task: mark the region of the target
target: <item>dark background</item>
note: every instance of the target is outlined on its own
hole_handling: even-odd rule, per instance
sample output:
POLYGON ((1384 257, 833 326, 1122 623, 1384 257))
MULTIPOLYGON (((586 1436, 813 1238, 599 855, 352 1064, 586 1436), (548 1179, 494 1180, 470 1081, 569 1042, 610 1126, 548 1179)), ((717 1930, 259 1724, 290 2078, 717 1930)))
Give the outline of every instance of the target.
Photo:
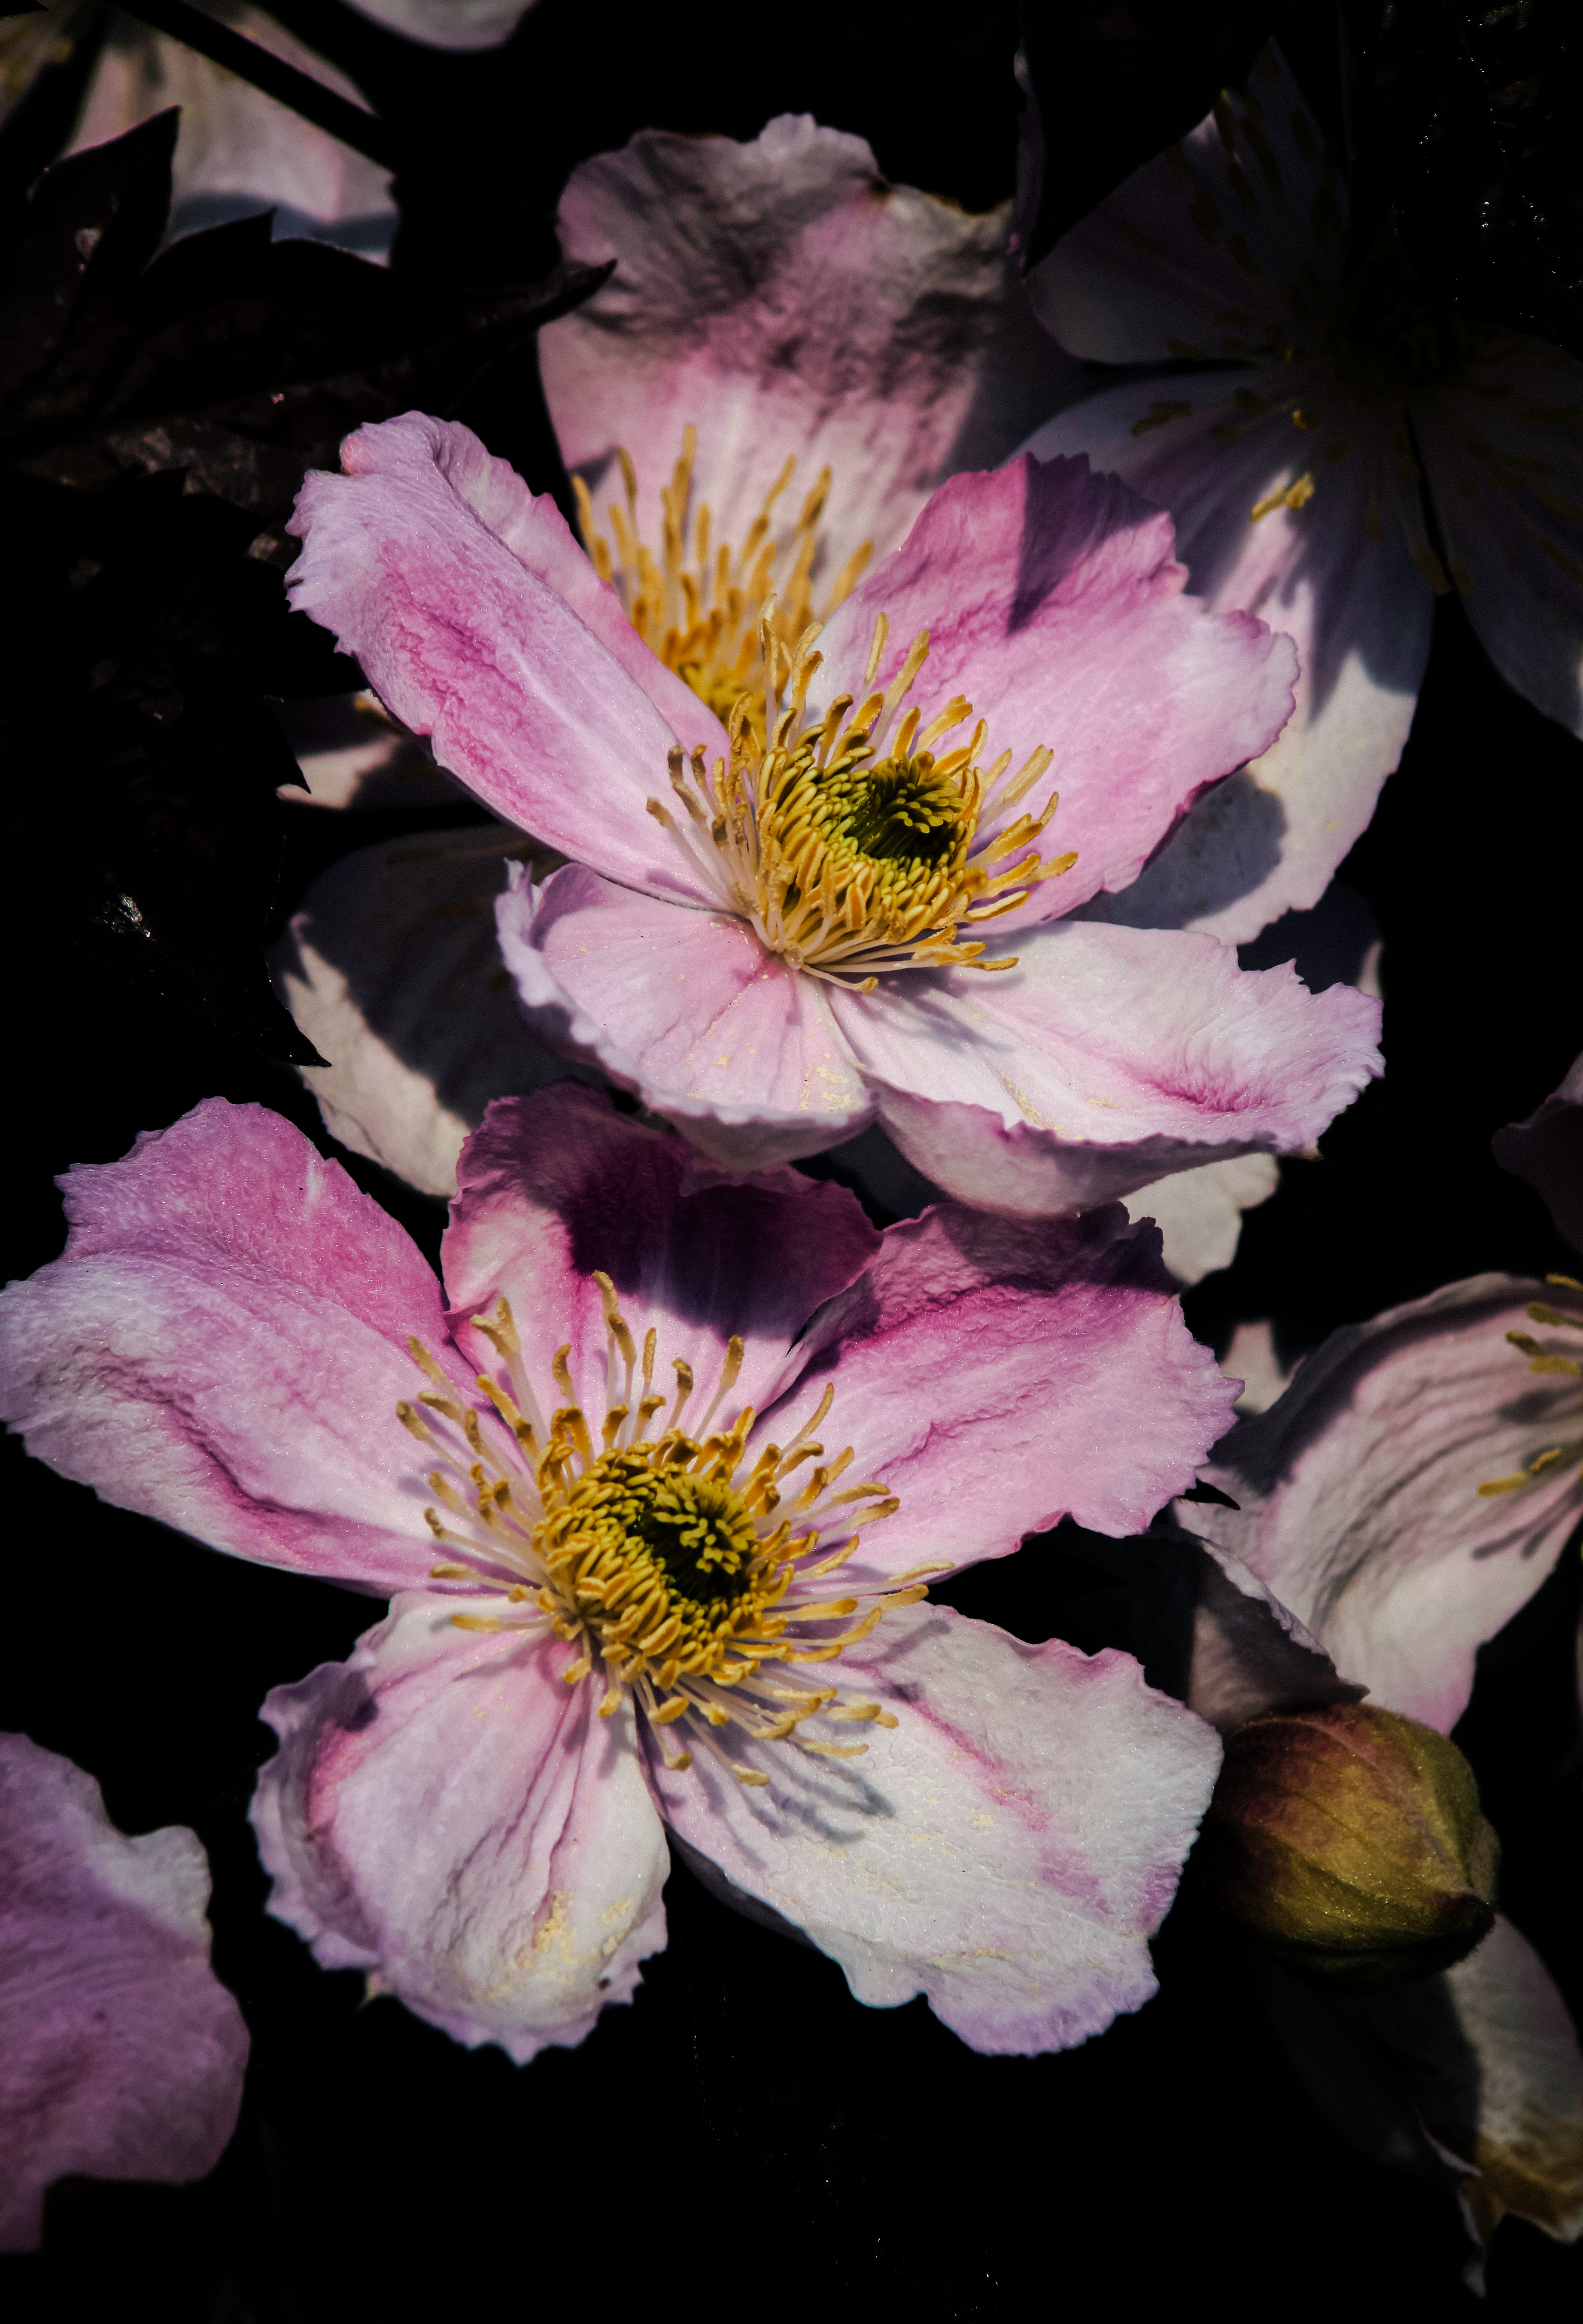
MULTIPOLYGON (((652 2310, 813 2314, 879 2298, 917 2316, 972 2318, 1193 2302, 1225 2312, 1368 2316, 1465 2307, 1464 2243, 1449 2198, 1358 2158, 1318 2116, 1284 2066, 1234 1944, 1190 1880, 1155 1945, 1162 1996, 1078 2052, 1028 2061, 974 2057, 916 2003, 893 2013, 859 2007, 833 1964, 732 1915, 677 1867, 667 1892, 671 1943, 584 2045, 516 2070, 497 2051, 466 2052, 386 1998, 364 2006, 355 1975, 321 1973, 296 1936, 270 1920, 244 1810, 272 1738, 253 1714, 268 1688, 345 1653, 378 1609, 336 1589, 225 1561, 64 1482, 3 1444, 10 1554, 0 1645, 0 1720, 89 1769, 124 1830, 189 1823, 210 1851, 216 1970, 239 1997, 254 2041, 242 2126, 211 2181, 182 2190, 65 2181, 49 2199, 46 2251, 0 2275, 17 2316, 102 2316, 135 2302, 175 2324, 291 2324, 342 2312, 652 2310)), ((1487 1267, 1538 1273, 1569 1262, 1536 1196, 1492 1164, 1490 1133, 1533 1110, 1583 1044, 1583 748, 1508 692, 1448 601, 1405 760, 1342 876, 1369 901, 1383 931, 1387 1072, 1247 1223, 1237 1265, 1188 1296, 1193 1329, 1221 1346, 1238 1319, 1274 1315, 1289 1358, 1336 1326, 1487 1267)), ((753 136, 771 112, 799 109, 869 137, 885 173, 981 208, 1011 191, 1018 101, 1010 69, 1018 12, 1000 0, 949 14, 819 0, 789 15, 704 6, 686 14, 541 0, 503 57, 414 59, 327 0, 274 12, 348 67, 410 143, 398 268, 452 283, 530 279, 553 262, 553 199, 568 168, 647 125, 753 136)), ((210 1093, 270 1103, 329 1147, 290 1070, 106 970, 103 950, 9 914, 6 1276, 27 1274, 61 1247, 56 1172, 108 1159, 210 1093)), ((1582 2013, 1583 1840, 1571 1655, 1579 1600, 1577 1554, 1485 1655, 1461 1740, 1506 1849, 1505 1901, 1582 2013)), ((1077 1541, 965 1576, 940 1594, 1033 1640, 1063 1631, 1094 1580, 1077 1541)), ((1576 2258, 1514 2220, 1496 2240, 1489 2310, 1528 2319, 1567 2312, 1579 2287, 1576 2258)), ((437 819, 290 807, 275 924, 334 855, 437 819)), ((435 1255, 442 1213, 367 1165, 339 1157, 435 1255)), ((1051 11, 1073 72, 1085 63, 1085 11, 1051 11)))

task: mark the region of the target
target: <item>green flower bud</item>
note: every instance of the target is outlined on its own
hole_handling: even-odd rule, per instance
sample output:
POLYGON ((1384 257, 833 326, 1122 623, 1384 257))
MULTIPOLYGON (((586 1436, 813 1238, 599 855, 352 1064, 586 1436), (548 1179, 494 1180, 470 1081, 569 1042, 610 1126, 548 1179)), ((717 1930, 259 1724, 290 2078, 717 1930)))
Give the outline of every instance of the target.
POLYGON ((1499 1841, 1480 1813, 1475 1777, 1461 1753, 1438 1732, 1404 1717, 1359 1703, 1264 1715, 1232 1736, 1200 1841, 1204 1870, 1220 1904, 1276 1960, 1333 1992, 1362 1992, 1438 1972, 1466 1957, 1492 1927, 1499 1841))

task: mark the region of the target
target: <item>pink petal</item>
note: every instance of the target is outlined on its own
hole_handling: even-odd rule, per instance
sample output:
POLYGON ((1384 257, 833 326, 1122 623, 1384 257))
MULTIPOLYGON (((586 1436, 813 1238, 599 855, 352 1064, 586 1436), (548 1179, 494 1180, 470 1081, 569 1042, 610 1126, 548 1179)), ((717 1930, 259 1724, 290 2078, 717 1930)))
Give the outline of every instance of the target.
POLYGON ((798 468, 776 512, 789 526, 825 464, 833 475, 817 580, 827 584, 865 540, 883 556, 903 534, 931 489, 956 468, 995 466, 1032 425, 1081 390, 1081 374, 1036 327, 1006 254, 1007 208, 975 217, 932 196, 885 184, 866 143, 800 116, 778 116, 752 142, 648 131, 575 171, 560 203, 560 238, 569 263, 619 262, 615 277, 589 304, 546 328, 538 340, 547 399, 568 464, 587 473, 597 509, 622 493, 614 449, 624 447, 637 464, 639 528, 658 547, 663 524, 659 501, 690 424, 698 431, 693 503, 711 509, 713 539, 739 548, 789 455, 798 468))
POLYGON ((1574 1062, 1559 1089, 1523 1122, 1511 1125, 1496 1134, 1493 1142, 1496 1162, 1536 1188, 1548 1205, 1558 1231, 1575 1249, 1583 1250, 1583 1056, 1574 1062))
POLYGON ((1132 1658, 1109 1652, 1091 1659, 1057 1639, 1035 1647, 946 1609, 916 1608, 891 1617, 837 1665, 837 1674, 895 1712, 895 1729, 861 1729, 874 1739, 861 1762, 814 1761, 790 1745, 745 1746, 771 1781, 767 1788, 743 1788, 699 1756, 686 1775, 650 1769, 667 1821, 750 1896, 764 1902, 842 1964, 857 1999, 892 2007, 923 1991, 937 2015, 977 2051, 1022 2055, 1077 2045, 1155 1992, 1146 1939, 1163 1919, 1213 1784, 1220 1753, 1211 1729, 1146 1685, 1132 1658))
POLYGON ((1413 405, 1413 428, 1421 443, 1442 538, 1473 628, 1505 679, 1548 716, 1583 736, 1583 461, 1577 430, 1583 417, 1583 364, 1538 340, 1470 364, 1465 382, 1413 405))
MULTIPOLYGON (((1382 784, 1401 758, 1428 656, 1433 594, 1413 560, 1422 522, 1401 477, 1384 418, 1355 406, 1339 413, 1326 373, 1250 367, 1232 374, 1154 376, 1107 390, 1039 429, 1027 447, 1040 456, 1084 454, 1169 511, 1191 587, 1217 613, 1242 607, 1294 639, 1300 656, 1294 712, 1277 739, 1230 781, 1204 795, 1131 888, 1094 911, 1133 925, 1195 927, 1235 943, 1249 939, 1283 911, 1311 907, 1370 818, 1382 784), (1296 392, 1329 422, 1321 432, 1297 430, 1280 409, 1256 421, 1236 396, 1283 401, 1296 392), (1297 510, 1275 505, 1254 521, 1251 512, 1307 475, 1314 480, 1313 496, 1297 510), (1177 412, 1162 426, 1150 416, 1164 405, 1177 412)), ((1051 835, 1063 831, 1064 802, 1051 835)))
POLYGON ((1343 1679, 1314 1636, 1240 1560, 1214 1544, 1157 1526, 1142 1546, 1157 1555, 1171 1543, 1192 1561, 1192 1610, 1184 1701, 1221 1734, 1231 1734, 1248 1720, 1274 1710, 1357 1702, 1367 1690, 1343 1679))
POLYGON ((879 1093, 883 1127, 914 1166, 961 1200, 1009 1214, 1047 1213, 1113 1199, 1178 1169, 1257 1151, 1304 1149, 1378 1070, 1379 1004, 1345 985, 1311 995, 1289 967, 1242 972, 1232 952, 1210 937, 1070 923, 1017 935, 1019 967, 990 976, 969 968, 895 979, 893 991, 836 999, 833 1010, 862 1073, 879 1093))
POLYGON ((914 695, 927 716, 954 695, 965 696, 989 724, 988 759, 1009 749, 1015 769, 1040 744, 1055 752, 1055 766, 1026 801, 986 817, 987 834, 1061 793, 1045 853, 1077 853, 1075 868, 1040 887, 998 927, 1069 912, 1102 889, 1126 887, 1198 793, 1272 743, 1291 711, 1296 660, 1290 644, 1241 613, 1213 617, 1184 592, 1169 521, 1112 477, 1090 473, 1085 462, 1022 458, 992 474, 956 476, 934 495, 900 549, 876 568, 833 618, 822 637, 818 702, 846 691, 861 697, 876 615, 884 611, 891 628, 875 682, 887 686, 918 631, 928 630, 931 650, 914 695))
POLYGON ((733 1334, 746 1343, 732 1404, 765 1407, 805 1365, 807 1352, 795 1343, 814 1311, 861 1275, 880 1240, 849 1193, 785 1169, 724 1185, 697 1167, 686 1143, 616 1112, 607 1099, 569 1084, 527 1098, 498 1101, 464 1151, 443 1261, 457 1328, 504 1294, 518 1322, 529 1375, 546 1383, 556 1349, 569 1343, 571 1372, 594 1411, 603 1412, 607 1338, 594 1269, 608 1273, 639 1344, 650 1327, 658 1333, 656 1382, 666 1394, 674 1392, 673 1360, 689 1363, 705 1400, 712 1393, 733 1334))
POLYGON ((471 51, 504 42, 533 4, 533 0, 349 0, 357 12, 406 36, 446 51, 471 51))
MULTIPOLYGON (((172 171, 171 228, 177 232, 281 205, 277 232, 310 224, 352 230, 322 237, 383 258, 397 224, 389 173, 276 101, 170 37, 124 22, 99 56, 69 150, 75 152, 110 140, 172 105, 182 108, 172 171)), ((227 21, 247 38, 341 97, 364 103, 353 81, 260 9, 245 6, 229 11, 227 21)))
MULTIPOLYGON (((308 1941, 322 1967, 365 1969, 372 1992, 392 1992, 418 2015, 470 2047, 494 2041, 522 2064, 547 2045, 581 2043, 605 2005, 631 1999, 641 1960, 663 1946, 667 1849, 632 1740, 630 1711, 603 1721, 594 1691, 560 1683, 575 1649, 552 1638, 526 1645, 519 1633, 471 1637, 453 1628, 446 1602, 427 1592, 400 1596, 345 1665, 324 1665, 299 1684, 274 1689, 262 1709, 281 1746, 262 1772, 251 1814, 273 1887, 269 1910, 308 1941)), ((469 1613, 506 1612, 505 1601, 469 1598, 469 1613)))
POLYGON ((1292 327, 1284 299, 1302 266, 1328 289, 1340 281, 1346 190, 1280 52, 1272 46, 1260 58, 1248 84, 1253 104, 1240 91, 1224 102, 1223 123, 1210 115, 1180 143, 1137 171, 1032 269, 1026 281, 1030 302, 1062 345, 1077 355, 1109 363, 1151 364, 1170 357, 1234 357, 1292 327))
POLYGON ((537 889, 518 880, 497 908, 501 946, 528 1022, 553 1047, 593 1065, 672 1122, 704 1154, 726 1167, 750 1169, 808 1156, 860 1130, 874 1116, 873 1100, 854 1071, 825 987, 767 953, 747 924, 724 912, 686 911, 570 865, 537 889))
POLYGON ((279 1115, 214 1098, 163 1132, 145 1133, 120 1163, 74 1168, 62 1182, 71 1231, 64 1257, 0 1293, 0 1416, 57 1471, 228 1553, 385 1592, 415 1582, 433 1556, 408 1437, 395 1419, 395 1403, 420 1385, 404 1347, 414 1331, 442 1353, 445 1330, 439 1285, 404 1231, 279 1115))
POLYGON ((1459 1283, 1334 1334, 1301 1365, 1285 1394, 1265 1414, 1238 1425, 1204 1474, 1241 1506, 1237 1511, 1195 1503, 1180 1510, 1185 1526, 1236 1555, 1313 1632, 1345 1677, 1365 1683, 1380 1703, 1449 1732, 1468 1702, 1477 1646, 1495 1635, 1540 1587, 1583 1510, 1583 1479, 1574 1460, 1516 1492, 1481 1499, 1478 1484, 1514 1474, 1539 1452, 1579 1434, 1577 1381, 1533 1374, 1504 1333, 1517 1327, 1572 1353, 1575 1335, 1530 1324, 1525 1307, 1531 1297, 1583 1311, 1572 1296, 1505 1276, 1487 1275, 1459 1283))
POLYGON ((949 1204, 886 1230, 880 1251, 862 1277, 810 1325, 803 1343, 810 1382, 833 1377, 836 1400, 824 1435, 854 1446, 860 1477, 881 1479, 900 1499, 900 1510, 864 1533, 861 1565, 893 1574, 931 1559, 959 1565, 1015 1551, 1025 1534, 1045 1530, 1068 1513, 1095 1531, 1119 1536, 1142 1529, 1224 1431, 1236 1391, 1187 1330, 1150 1230, 1132 1228, 1116 1206, 1069 1220, 1003 1222, 949 1204))
POLYGON ((645 809, 645 799, 667 787, 667 753, 677 739, 724 752, 724 733, 711 713, 640 644, 549 504, 532 502, 520 481, 464 428, 412 413, 362 429, 342 447, 344 475, 309 475, 290 526, 305 542, 289 584, 294 605, 325 625, 357 659, 391 713, 418 734, 433 734, 436 758, 504 818, 630 884, 695 896, 702 893, 645 809))
POLYGON ((128 1839, 107 1820, 98 1784, 79 1768, 21 1735, 0 1736, 0 2253, 36 2249, 41 2235, 43 2191, 64 2174, 182 2182, 205 2176, 224 2151, 236 2122, 250 2040, 238 2007, 211 1971, 207 1859, 194 1832, 178 1826, 128 1839))
POLYGON ((302 1070, 331 1135, 425 1193, 446 1198, 455 1192, 456 1156, 492 1096, 531 1090, 578 1072, 537 1040, 517 1010, 496 938, 492 907, 510 862, 533 852, 520 834, 498 825, 492 830, 443 831, 360 850, 342 859, 315 882, 270 957, 276 987, 298 1024, 329 1064, 302 1070))

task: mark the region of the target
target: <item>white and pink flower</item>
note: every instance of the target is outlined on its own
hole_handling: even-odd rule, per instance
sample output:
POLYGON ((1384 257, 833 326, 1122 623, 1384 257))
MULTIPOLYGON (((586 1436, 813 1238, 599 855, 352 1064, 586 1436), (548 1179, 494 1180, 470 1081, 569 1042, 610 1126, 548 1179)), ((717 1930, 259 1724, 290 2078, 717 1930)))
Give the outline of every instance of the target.
POLYGON ((1348 263, 1346 176, 1275 48, 1188 137, 1135 173, 1028 273, 1029 298, 1066 351, 1132 374, 1056 416, 1027 440, 1041 456, 1083 452, 1170 511, 1192 586, 1214 608, 1244 608, 1293 633, 1302 656, 1295 715, 1237 781, 1202 798, 1132 894, 1100 908, 1130 925, 1202 927, 1240 943, 1285 910, 1311 906, 1362 830, 1405 742, 1428 656, 1434 595, 1458 591, 1474 629, 1505 678, 1548 715, 1583 734, 1583 364, 1553 347, 1438 308, 1386 236, 1358 266, 1348 263))
POLYGON ((347 440, 342 477, 312 476, 299 499, 293 598, 357 655, 382 699, 486 805, 573 860, 538 888, 520 876, 498 908, 502 946, 533 1029, 628 1089, 727 1167, 806 1157, 880 1122, 912 1164, 953 1195, 1006 1213, 1050 1214, 1107 1200, 1177 1170, 1254 1152, 1303 1150, 1377 1068, 1376 1003, 1345 987, 1311 997, 1287 968, 1248 974, 1211 938, 1086 924, 1072 909, 1132 881, 1195 797, 1269 743, 1290 708, 1292 648, 1245 614, 1214 618, 1184 595, 1167 521, 1081 463, 1021 460, 993 475, 957 475, 933 495, 907 539, 788 652, 767 622, 764 706, 740 696, 726 729, 703 697, 641 640, 617 590, 596 576, 557 514, 462 429, 411 413, 347 440), (1053 816, 1062 853, 1037 853, 1053 816))
POLYGON ((926 1575, 1012 1550, 1062 1515, 1124 1536, 1182 1488, 1224 1425, 1233 1390, 1187 1333, 1147 1233, 1109 1208, 1075 1222, 1003 1222, 946 1205, 880 1236, 845 1191, 783 1170, 730 1183, 584 1088, 498 1102, 465 1152, 441 1286, 405 1233, 278 1116, 212 1100, 115 1165, 70 1173, 67 1254, 0 1296, 0 1403, 32 1450, 62 1472, 233 1554, 335 1579, 394 1600, 350 1659, 274 1692, 265 1708, 281 1739, 253 1805, 274 1903, 327 1966, 352 1966, 465 2043, 497 2042, 517 2058, 581 2039, 663 1941, 666 1829, 735 1891, 807 1932, 870 2004, 917 1994, 978 2049, 1029 2052, 1082 2041, 1154 1991, 1146 1939, 1166 1910, 1219 1763, 1213 1732, 1146 1686, 1130 1657, 1039 1646, 919 1602, 926 1575))

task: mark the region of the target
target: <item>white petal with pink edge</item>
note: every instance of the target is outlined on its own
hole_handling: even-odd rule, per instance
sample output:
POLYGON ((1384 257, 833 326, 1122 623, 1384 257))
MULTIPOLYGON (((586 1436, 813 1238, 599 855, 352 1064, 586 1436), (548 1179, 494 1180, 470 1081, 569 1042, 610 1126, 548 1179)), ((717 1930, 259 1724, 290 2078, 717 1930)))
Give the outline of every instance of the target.
POLYGON ((944 2023, 979 2051, 1022 2055, 1076 2045, 1148 1999, 1156 1988, 1146 1941, 1166 1912, 1219 1765, 1219 1739, 1188 1711, 1146 1687, 1136 1662, 1116 1653, 1088 1658, 1059 1640, 1035 1647, 939 1608, 917 1608, 887 1619, 842 1665, 896 1720, 861 1758, 809 1764, 762 1752, 768 1785, 742 1789, 709 1765, 679 1777, 657 1766, 653 1778, 668 1822, 748 1895, 768 1904, 840 1962, 858 1999, 893 2007, 922 1992, 944 2023))

